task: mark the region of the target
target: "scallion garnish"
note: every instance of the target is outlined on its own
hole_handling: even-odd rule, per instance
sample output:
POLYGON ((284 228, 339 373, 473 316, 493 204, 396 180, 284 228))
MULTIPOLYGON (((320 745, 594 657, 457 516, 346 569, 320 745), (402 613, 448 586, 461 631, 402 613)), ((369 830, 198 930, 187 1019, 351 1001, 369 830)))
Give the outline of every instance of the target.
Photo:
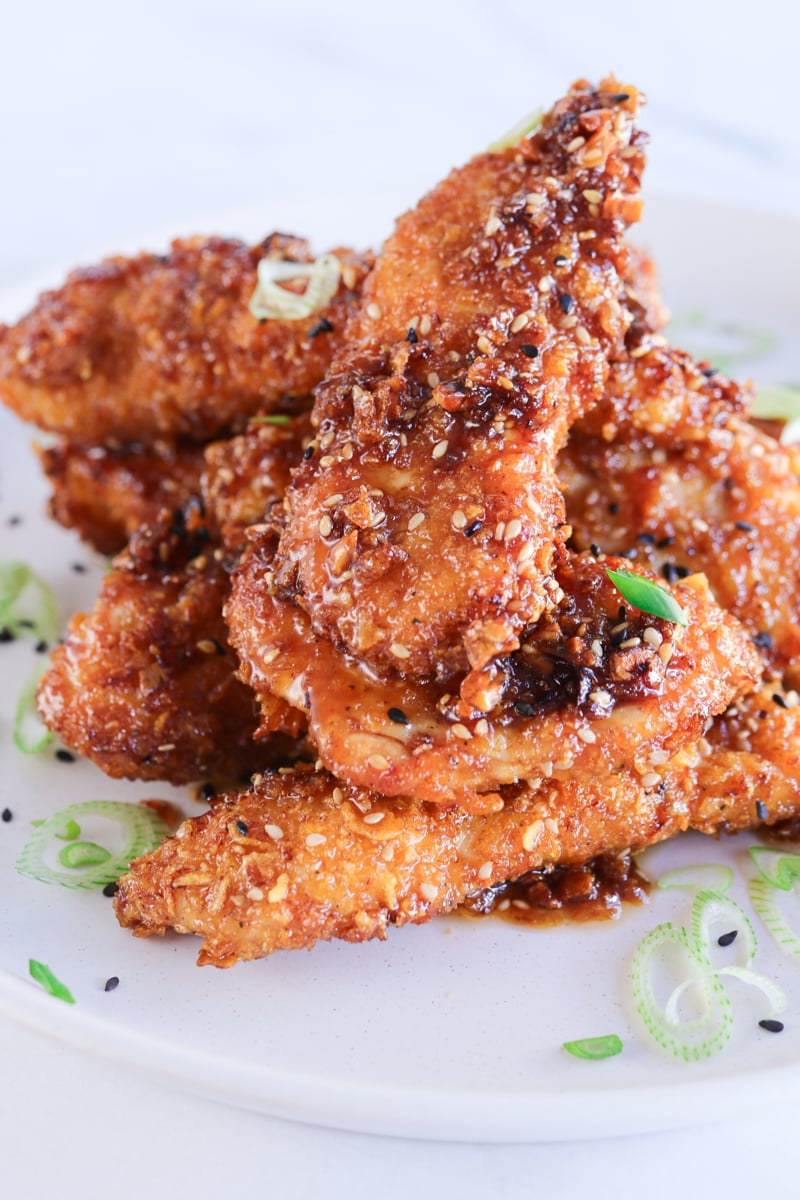
POLYGON ((0 628, 6 629, 14 636, 32 635, 38 641, 54 642, 58 635, 57 607, 53 590, 24 563, 13 561, 0 564, 0 628))
POLYGON ((47 966, 36 960, 29 959, 29 974, 38 983, 52 996, 70 1004, 75 1004, 75 999, 69 990, 53 973, 47 966))
POLYGON ((508 131, 495 141, 488 146, 488 152, 498 152, 516 145, 521 139, 535 131, 541 124, 544 110, 540 107, 527 114, 514 124, 508 131))
POLYGON ((563 1043, 563 1049, 574 1057, 586 1060, 602 1060, 620 1054, 623 1049, 623 1044, 620 1038, 614 1034, 576 1040, 563 1043))
POLYGON ((85 867, 98 865, 106 863, 112 857, 110 851, 94 842, 78 841, 64 846, 59 853, 58 858, 63 866, 73 869, 80 869, 85 867))
MULTIPOLYGON (((71 842, 80 837, 81 832, 79 824, 70 818, 64 826, 63 830, 55 832, 55 836, 61 840, 71 842)), ((44 822, 37 822, 38 825, 44 822)))
POLYGON ((775 888, 784 891, 790 891, 796 879, 800 878, 800 856, 788 853, 780 847, 769 847, 758 845, 749 848, 749 854, 760 875, 775 888))
POLYGON ((44 726, 37 711, 35 700, 41 676, 38 670, 25 684, 20 694, 15 712, 12 735, 14 743, 21 752, 30 755, 38 754, 53 741, 53 733, 44 726))
POLYGON ((278 426, 288 426, 291 422, 291 418, 285 414, 275 414, 271 415, 255 416, 250 419, 249 424, 266 424, 278 426))
POLYGON ((323 307, 334 297, 338 288, 341 271, 340 263, 334 255, 326 254, 311 264, 290 262, 266 258, 260 260, 257 267, 258 283, 249 304, 251 314, 258 320, 270 319, 299 320, 309 316, 323 307), (307 278, 307 287, 301 295, 278 286, 279 282, 307 278))
POLYGON ((623 570, 618 571, 606 568, 606 572, 611 581, 626 601, 638 610, 685 627, 688 623, 687 617, 681 607, 668 592, 657 584, 639 575, 623 570))

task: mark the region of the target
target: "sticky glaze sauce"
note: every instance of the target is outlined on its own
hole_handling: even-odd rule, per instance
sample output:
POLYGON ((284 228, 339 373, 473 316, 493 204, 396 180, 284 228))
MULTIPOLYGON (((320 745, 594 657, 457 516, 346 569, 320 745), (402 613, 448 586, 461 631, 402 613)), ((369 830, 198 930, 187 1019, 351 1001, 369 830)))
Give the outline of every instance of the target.
POLYGON ((559 866, 547 871, 533 871, 518 879, 473 893, 463 902, 461 912, 474 917, 496 916, 517 923, 532 925, 553 925, 571 921, 581 922, 613 919, 619 916, 624 904, 646 902, 651 884, 639 871, 631 854, 615 855, 601 855, 583 866, 559 866))

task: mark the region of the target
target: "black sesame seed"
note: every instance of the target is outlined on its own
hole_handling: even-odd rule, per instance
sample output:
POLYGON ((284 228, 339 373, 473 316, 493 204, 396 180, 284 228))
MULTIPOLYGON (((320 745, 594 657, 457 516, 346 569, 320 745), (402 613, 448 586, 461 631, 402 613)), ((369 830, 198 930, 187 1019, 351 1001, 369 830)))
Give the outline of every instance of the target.
POLYGON ((618 630, 610 636, 610 641, 613 646, 619 646, 622 642, 627 640, 629 636, 629 632, 626 628, 618 630))
POLYGON ((750 523, 742 520, 737 520, 735 523, 736 528, 742 531, 747 532, 755 532, 756 527, 750 523))
POLYGON ((210 782, 205 782, 200 789, 200 797, 205 800, 210 800, 217 794, 217 790, 214 784, 210 782))
POLYGON ((717 940, 717 944, 721 947, 726 947, 731 945, 735 940, 739 930, 733 930, 720 936, 717 940))
POLYGON ((9 823, 13 819, 13 815, 10 809, 5 807, 0 815, 0 819, 4 823, 9 823))
POLYGON ((558 298, 560 307, 565 314, 569 314, 573 306, 573 300, 572 296, 566 293, 560 293, 558 298))
POLYGON ((757 800, 755 805, 756 815, 759 820, 764 821, 768 818, 769 813, 768 808, 765 802, 761 800, 757 800))
POLYGON ((538 347, 532 344, 526 343, 520 346, 521 352, 526 356, 532 359, 538 358, 538 347))
POLYGON ((626 606, 620 605, 618 611, 618 622, 626 621, 628 616, 626 606))
POLYGON ((310 340, 322 333, 328 333, 333 331, 334 327, 332 323, 326 317, 322 317, 309 331, 307 336, 310 340))
POLYGON ((711 367, 702 370, 702 374, 707 378, 711 378, 718 374, 718 369, 711 367))
POLYGON ((247 836, 249 833, 249 827, 246 822, 240 819, 236 819, 235 825, 237 832, 243 836, 247 836))
POLYGON ((117 881, 112 881, 104 886, 102 890, 103 896, 110 898, 114 897, 119 890, 117 881))
POLYGON ((675 564, 671 563, 666 563, 662 565, 661 572, 665 580, 669 584, 674 584, 679 580, 685 576, 681 574, 681 568, 675 564))
POLYGON ((619 512, 619 504, 616 502, 610 502, 608 505, 608 510, 610 514, 615 515, 619 512))
POLYGON ((313 457, 314 453, 314 445, 309 445, 304 451, 303 456, 304 460, 308 461, 313 457))
POLYGON ((55 752, 55 758, 59 761, 65 763, 75 763, 75 755, 68 750, 59 748, 55 752))
POLYGON ((526 701, 519 701, 514 704, 515 712, 519 715, 525 717, 533 717, 535 714, 535 710, 532 704, 526 701))
POLYGON ((784 1029, 784 1025, 781 1021, 773 1019, 763 1019, 758 1022, 759 1027, 771 1033, 781 1033, 784 1029))
POLYGON ((662 549, 667 547, 673 544, 675 540, 673 536, 668 535, 660 539, 656 543, 657 548, 662 549))
POLYGON ((602 554, 601 548, 597 544, 593 543, 590 546, 590 552, 595 558, 599 558, 602 554))
POLYGON ((636 535, 636 539, 637 541, 647 545, 655 545, 655 537, 648 532, 642 532, 636 535))
POLYGON ((734 481, 732 477, 726 477, 722 482, 722 486, 727 490, 732 490, 734 486, 734 481))
POLYGON ((636 558, 638 554, 638 550, 635 546, 627 549, 620 551, 619 556, 626 559, 632 560, 636 558))
POLYGON ((0 643, 9 643, 15 640, 15 634, 7 627, 2 627, 0 630, 0 643))
POLYGON ((482 528, 482 522, 479 520, 475 520, 465 527, 464 532, 465 536, 471 537, 482 528))
POLYGON ((42 654, 47 652, 48 648, 48 643, 43 640, 39 640, 35 645, 34 649, 36 654, 42 654))
POLYGON ((84 564, 76 562, 70 565, 73 572, 80 574, 86 573, 87 568, 84 564))
POLYGON ((569 260, 566 256, 558 254, 554 259, 554 266, 559 267, 567 264, 569 260))
POLYGON ((754 644, 761 649, 770 650, 773 646, 772 636, 766 631, 759 631, 753 639, 754 644))
POLYGON ((11 515, 7 520, 7 525, 12 528, 21 524, 23 519, 21 515, 11 515))
POLYGON ((104 987, 104 991, 108 992, 112 991, 118 987, 119 983, 119 977, 113 976, 106 980, 104 987))
POLYGON ((410 327, 407 332, 406 339, 410 344, 417 344, 419 340, 418 336, 414 327, 410 327))
POLYGON ((409 719, 402 709, 393 706, 388 709, 388 715, 390 720, 394 723, 405 726, 409 724, 409 719))
POLYGON ((772 696, 772 700, 780 707, 784 709, 788 709, 788 705, 784 697, 779 693, 774 693, 772 696))
POLYGON ((630 99, 630 94, 622 92, 616 94, 611 97, 612 103, 624 103, 630 99))

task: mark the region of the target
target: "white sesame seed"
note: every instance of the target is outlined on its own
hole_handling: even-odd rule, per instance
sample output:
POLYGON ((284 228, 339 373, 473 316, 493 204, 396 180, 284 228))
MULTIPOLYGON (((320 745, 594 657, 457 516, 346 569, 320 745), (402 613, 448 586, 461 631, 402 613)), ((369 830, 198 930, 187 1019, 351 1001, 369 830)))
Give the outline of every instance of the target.
POLYGON ((419 331, 424 335, 426 335, 430 332, 432 324, 430 316, 426 315, 423 315, 419 324, 419 331))
POLYGON ((535 555, 535 548, 533 544, 529 542, 525 542, 521 548, 517 556, 517 562, 521 564, 530 560, 535 555))
POLYGON ((484 232, 486 237, 491 236, 501 228, 501 222, 499 218, 496 214, 492 214, 487 221, 484 232))
POLYGON ((325 835, 317 833, 311 833, 305 838, 306 845, 313 848, 324 844, 328 841, 325 835))
POLYGON ((493 861, 485 861, 478 870, 478 878, 485 881, 491 877, 493 870, 493 861))
POLYGON ((382 811, 373 811, 365 815, 363 819, 365 824, 372 825, 377 824, 383 820, 386 814, 382 811))
POLYGON ((573 153, 585 145, 586 140, 583 136, 577 136, 568 143, 566 148, 568 153, 573 153))
POLYGON ((433 371, 428 374, 427 379, 428 384, 431 388, 435 388, 439 384, 440 380, 439 374, 433 371))
POLYGON ((547 198, 544 194, 536 192, 531 192, 526 195, 525 202, 527 207, 532 210, 537 210, 547 203, 547 198))
POLYGON ((175 743, 166 743, 158 746, 157 748, 159 752, 169 752, 175 749, 175 743))
POLYGON ((546 293, 550 291, 553 285, 552 276, 546 275, 539 280, 538 287, 539 292, 546 293))
POLYGON ((524 851, 529 852, 533 850, 541 838, 544 830, 544 824, 541 819, 537 819, 525 828, 522 835, 522 843, 524 851))
POLYGON ((468 728, 461 723, 456 723, 450 727, 453 735, 464 741, 470 740, 472 736, 468 728))
POLYGON ((390 647, 391 653, 395 655, 395 657, 402 659, 407 659, 411 656, 410 652, 406 646, 398 642, 393 642, 390 647))
POLYGON ((476 722, 475 729, 475 733, 480 736, 484 736, 488 733, 489 729, 488 721, 483 717, 476 722))
POLYGON ((650 646, 658 648, 663 643, 663 638, 660 632, 653 627, 648 627, 644 629, 642 636, 644 642, 650 646))
POLYGON ((516 333, 521 331, 529 324, 530 318, 530 312, 522 312, 515 318, 510 327, 511 333, 516 333))
POLYGON ((651 342, 645 341, 640 344, 630 351, 629 352, 629 357, 633 359, 642 357, 649 353, 653 348, 651 342))
POLYGON ((632 637, 620 643, 618 648, 622 650, 635 647, 641 645, 641 639, 638 637, 632 637))
POLYGON ((658 749, 652 752, 650 761, 653 766, 663 765, 669 761, 669 754, 666 750, 658 749))
POLYGON ((476 344, 479 351, 483 354, 488 355, 492 353, 493 347, 490 341, 483 335, 478 337, 476 344))
POLYGON ((267 824, 265 827, 265 831, 268 835, 268 836, 274 840, 281 840, 284 836, 284 832, 282 828, 275 824, 267 824))
POLYGON ((322 506, 326 508, 332 508, 342 501, 343 497, 343 493, 333 493, 326 497, 322 502, 322 506))
POLYGON ((603 198, 600 192, 595 189, 584 189, 582 193, 583 197, 591 204, 601 204, 603 198))
POLYGON ((505 522, 500 521, 502 522, 498 522, 495 528, 494 535, 495 540, 502 541, 504 537, 505 531, 505 522))
POLYGON ((461 530, 465 528, 468 522, 467 517, 463 510, 458 509, 451 515, 451 523, 454 529, 461 530))
POLYGON ((609 706, 612 702, 612 696, 606 691, 601 689, 589 692, 588 699, 593 703, 602 706, 609 706))
POLYGON ((409 532, 412 532, 420 526, 425 520, 425 513, 418 512, 410 518, 407 528, 409 532))
POLYGON ((326 514, 320 519, 318 527, 321 536, 326 537, 332 533, 333 525, 331 518, 326 514))
POLYGON ((438 895, 438 888, 427 882, 422 882, 419 889, 424 899, 428 900, 430 902, 435 900, 438 895))
POLYGON ((322 468, 326 469, 333 465, 335 461, 334 457, 330 455, 324 455, 318 460, 319 464, 322 468))
POLYGON ((575 335, 577 340, 584 345, 589 345, 593 342, 591 336, 585 326, 581 325, 577 325, 575 329, 575 335))
POLYGON ((344 793, 340 787, 334 787, 332 794, 332 798, 336 804, 341 804, 344 798, 344 793))
POLYGON ((670 661, 674 651, 674 645, 668 642, 661 645, 658 650, 658 653, 665 667, 670 661))
POLYGON ((518 518, 514 518, 506 524, 504 535, 504 539, 507 543, 519 536, 522 531, 522 523, 518 518))
POLYGON ((376 754, 369 757, 367 760, 368 765, 373 769, 377 771, 383 771, 388 769, 390 764, 384 756, 376 754))
POLYGON ((641 776, 641 782, 643 787, 647 789, 657 786, 661 781, 661 776, 656 772, 648 772, 641 776))
POLYGON ((584 727, 577 729, 577 735, 585 744, 594 744, 597 740, 597 736, 591 729, 584 727))
POLYGON ((603 652, 603 648, 602 644, 599 639, 594 639, 591 644, 591 649, 596 659, 602 658, 603 652))
POLYGON ((264 897, 264 893, 262 889, 258 887, 251 887, 247 893, 247 899, 254 901, 261 901, 264 897))
POLYGON ((366 311, 368 316, 373 319, 379 319, 381 315, 381 308, 374 302, 367 305, 366 311))
POLYGON ((432 455, 433 459, 440 459, 446 454, 448 447, 448 441, 445 439, 436 443, 432 451, 432 455))
POLYGON ((281 874, 278 878, 275 884, 269 891, 267 895, 269 902, 274 903, 278 902, 284 898, 288 890, 289 878, 288 874, 281 874))

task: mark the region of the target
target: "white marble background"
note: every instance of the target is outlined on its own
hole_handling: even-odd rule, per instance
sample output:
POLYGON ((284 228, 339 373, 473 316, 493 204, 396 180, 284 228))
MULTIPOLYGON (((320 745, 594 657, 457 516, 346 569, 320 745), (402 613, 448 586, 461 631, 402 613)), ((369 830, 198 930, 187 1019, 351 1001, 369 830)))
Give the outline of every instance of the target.
MULTIPOLYGON (((800 21, 796 3, 686 0, 624 4, 397 0, 394 4, 297 0, 293 3, 144 0, 127 4, 82 0, 17 3, 1 0, 0 18, 0 287, 32 275, 57 280, 60 266, 154 239, 162 231, 220 230, 242 210, 256 211, 277 195, 315 196, 324 206, 326 191, 392 192, 402 204, 540 102, 551 101, 573 77, 614 71, 650 94, 646 123, 654 134, 648 187, 797 215, 800 210, 800 142, 796 90, 800 21)), ((476 1147, 397 1142, 290 1126, 158 1089, 148 1080, 78 1056, 10 1026, 0 1026, 0 1192, 5 1197, 96 1197, 251 1195, 340 1197, 473 1194, 491 1196, 520 1187, 570 1199, 591 1189, 601 1200, 619 1185, 654 1200, 678 1195, 744 1197, 778 1190, 791 1196, 795 1178, 796 1113, 765 1111, 738 1122, 675 1134, 556 1146, 476 1147)))

